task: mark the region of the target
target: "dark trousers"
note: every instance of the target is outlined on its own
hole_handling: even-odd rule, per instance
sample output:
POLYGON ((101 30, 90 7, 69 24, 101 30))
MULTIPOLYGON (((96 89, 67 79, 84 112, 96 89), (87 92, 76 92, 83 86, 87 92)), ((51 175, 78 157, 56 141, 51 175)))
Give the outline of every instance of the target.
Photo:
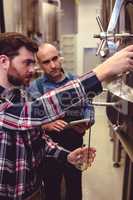
POLYGON ((24 200, 43 200, 42 191, 42 189, 40 188, 31 195, 24 200))
POLYGON ((62 178, 64 175, 65 183, 65 200, 82 200, 82 183, 81 172, 71 165, 64 165, 61 163, 60 163, 52 158, 48 158, 45 163, 44 172, 44 184, 45 196, 45 200, 61 200, 61 196, 62 190, 61 192, 62 185, 61 187, 62 178))

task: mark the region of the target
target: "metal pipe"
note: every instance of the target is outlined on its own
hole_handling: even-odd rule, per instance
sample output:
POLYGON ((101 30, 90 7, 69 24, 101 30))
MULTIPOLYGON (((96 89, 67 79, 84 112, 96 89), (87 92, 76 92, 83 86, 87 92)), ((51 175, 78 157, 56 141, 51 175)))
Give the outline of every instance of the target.
POLYGON ((59 11, 61 10, 61 0, 52 0, 52 2, 57 2, 57 6, 59 11))
POLYGON ((97 106, 118 106, 120 104, 117 102, 92 102, 92 105, 97 106))
POLYGON ((52 0, 53 3, 57 3, 57 12, 58 22, 57 27, 58 25, 58 35, 57 33, 58 37, 57 35, 58 39, 56 40, 60 41, 61 31, 61 17, 62 13, 61 6, 61 0, 52 0))
POLYGON ((94 36, 92 37, 96 38, 100 38, 102 40, 106 40, 112 38, 127 38, 125 37, 129 38, 127 37, 133 37, 133 34, 125 32, 121 33, 112 33, 102 32, 99 34, 94 34, 94 36))
POLYGON ((109 90, 107 88, 103 88, 103 92, 108 92, 109 90))
POLYGON ((104 32, 103 26, 101 20, 99 16, 97 16, 96 19, 99 26, 101 32, 104 32))

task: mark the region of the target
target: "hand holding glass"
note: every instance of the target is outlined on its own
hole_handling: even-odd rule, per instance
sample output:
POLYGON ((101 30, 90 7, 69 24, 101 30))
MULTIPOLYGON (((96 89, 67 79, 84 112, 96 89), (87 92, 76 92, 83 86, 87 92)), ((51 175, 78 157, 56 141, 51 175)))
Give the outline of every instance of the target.
POLYGON ((91 166, 93 162, 96 155, 96 149, 92 147, 83 147, 79 148, 75 150, 68 155, 68 162, 70 162, 72 164, 78 169, 82 171, 87 170, 87 168, 91 166))

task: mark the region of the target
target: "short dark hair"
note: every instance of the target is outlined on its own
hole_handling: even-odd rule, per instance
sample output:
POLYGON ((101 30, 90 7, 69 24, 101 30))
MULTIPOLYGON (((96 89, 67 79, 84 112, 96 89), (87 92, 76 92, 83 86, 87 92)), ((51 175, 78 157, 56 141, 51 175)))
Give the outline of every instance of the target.
POLYGON ((18 55, 18 51, 21 47, 25 47, 28 50, 34 53, 36 53, 38 50, 38 45, 36 43, 26 36, 20 33, 14 32, 7 32, 5 33, 0 33, 0 55, 4 54, 5 55, 11 58, 12 58, 17 55, 18 55))

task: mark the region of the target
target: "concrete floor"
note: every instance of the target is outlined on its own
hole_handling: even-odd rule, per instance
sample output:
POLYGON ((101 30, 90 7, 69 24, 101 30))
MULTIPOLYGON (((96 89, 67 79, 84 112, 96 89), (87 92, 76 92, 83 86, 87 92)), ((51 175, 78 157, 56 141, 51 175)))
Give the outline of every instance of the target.
MULTIPOLYGON (((96 122, 92 129, 91 143, 91 147, 92 146, 96 147, 97 152, 96 154, 96 158, 92 167, 83 172, 83 200, 121 200, 123 172, 123 164, 121 161, 121 167, 119 168, 114 168, 113 165, 112 157, 113 149, 113 142, 110 141, 109 130, 106 116, 106 112, 104 107, 96 107, 96 122)), ((84 143, 87 144, 88 136, 88 132, 84 137, 84 143)))

